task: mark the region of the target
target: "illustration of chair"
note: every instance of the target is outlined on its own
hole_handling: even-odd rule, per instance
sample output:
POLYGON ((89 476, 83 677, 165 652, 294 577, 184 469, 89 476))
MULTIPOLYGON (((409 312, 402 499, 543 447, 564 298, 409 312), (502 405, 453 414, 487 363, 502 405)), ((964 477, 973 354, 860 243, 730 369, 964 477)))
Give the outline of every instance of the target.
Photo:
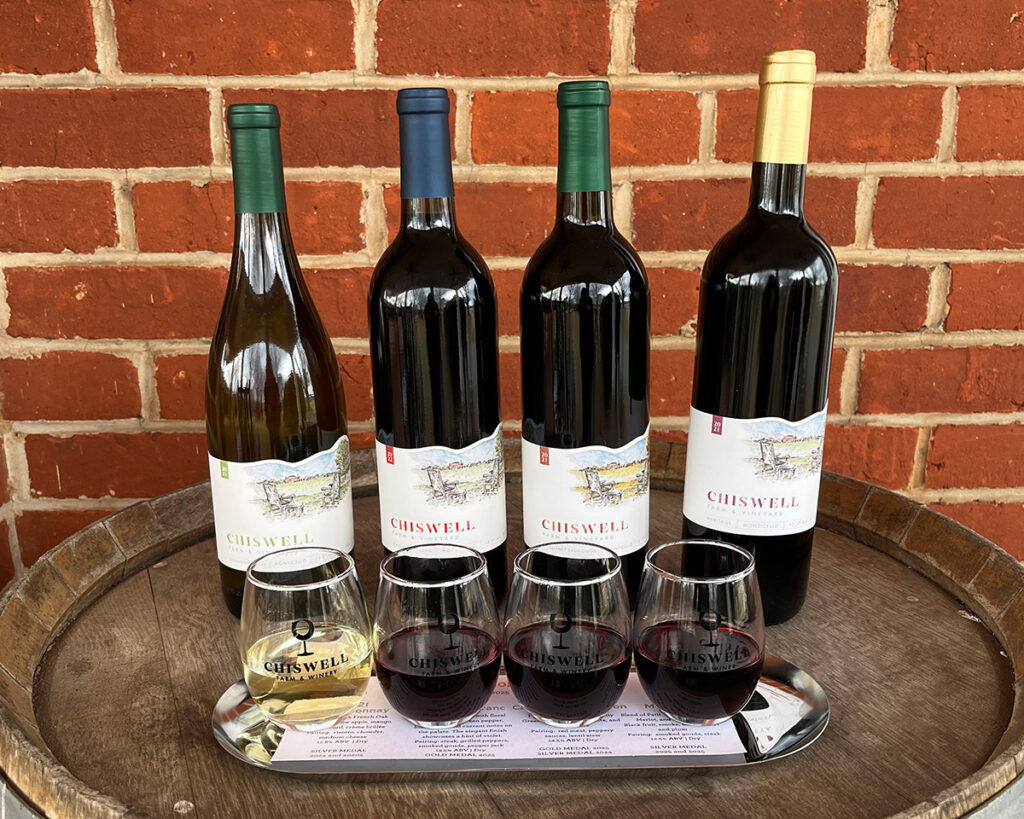
POLYGON ((492 467, 482 478, 481 483, 483 494, 487 495, 491 495, 497 492, 500 487, 499 465, 497 460, 495 460, 492 467))
POLYGON ((792 476, 795 472, 795 467, 789 463, 789 456, 779 456, 775 451, 774 442, 770 440, 759 440, 761 453, 762 471, 765 474, 776 475, 780 477, 785 477, 792 476))
POLYGON ((640 496, 648 492, 649 488, 649 462, 645 462, 636 479, 636 495, 640 496))
POLYGON ((328 508, 336 506, 341 501, 341 473, 336 471, 332 473, 330 482, 325 486, 321 487, 322 499, 323 506, 328 508))
POLYGON ((276 482, 270 480, 261 482, 271 514, 285 516, 300 516, 304 510, 304 505, 295 502, 295 496, 281 493, 276 482))
POLYGON ((615 489, 611 483, 603 481, 597 469, 593 467, 588 467, 583 469, 584 474, 586 478, 588 491, 588 500, 597 502, 603 505, 614 503, 618 503, 621 499, 622 495, 621 491, 615 489))
POLYGON ((466 492, 458 489, 455 482, 445 480, 441 475, 438 467, 426 467, 426 471, 432 494, 432 500, 440 500, 446 503, 463 503, 466 498, 466 492))

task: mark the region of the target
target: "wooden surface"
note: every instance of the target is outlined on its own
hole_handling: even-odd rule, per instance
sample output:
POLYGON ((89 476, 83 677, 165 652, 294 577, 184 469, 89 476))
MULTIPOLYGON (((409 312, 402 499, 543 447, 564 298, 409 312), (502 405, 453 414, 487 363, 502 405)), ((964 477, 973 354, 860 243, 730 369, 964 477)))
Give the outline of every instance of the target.
MULTIPOLYGON (((157 816, 588 816, 611 810, 652 817, 697 812, 703 815, 813 816, 960 815, 1008 785, 1024 767, 1024 723, 1020 672, 1024 666, 1024 602, 1019 565, 972 533, 899 497, 844 478, 826 478, 821 509, 808 603, 795 621, 768 630, 767 649, 805 668, 823 685, 832 703, 832 723, 817 744, 794 757, 744 769, 686 771, 657 776, 535 777, 494 774, 429 782, 359 782, 271 773, 249 767, 221 750, 210 732, 210 713, 223 690, 241 676, 236 622, 223 607, 201 487, 136 508, 133 520, 110 519, 43 561, 50 569, 27 590, 21 586, 0 600, 0 647, 6 635, 24 638, 11 652, 0 650, 0 762, 16 786, 52 815, 121 816, 133 810, 157 816), (69 622, 43 659, 37 642, 69 622), (939 587, 957 589, 961 603, 939 587)), ((363 463, 356 506, 359 574, 372 607, 380 550, 377 502, 363 463)), ((682 506, 672 447, 662 447, 652 497, 652 543, 678 537, 682 506)), ((510 559, 519 550, 519 486, 509 484, 510 559)))

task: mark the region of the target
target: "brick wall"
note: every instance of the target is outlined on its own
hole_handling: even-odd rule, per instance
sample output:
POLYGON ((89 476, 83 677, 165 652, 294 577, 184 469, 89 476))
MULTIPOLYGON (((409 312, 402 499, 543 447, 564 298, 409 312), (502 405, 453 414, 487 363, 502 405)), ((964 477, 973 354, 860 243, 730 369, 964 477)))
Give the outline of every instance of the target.
POLYGON ((202 388, 205 354, 222 298, 233 223, 224 105, 239 101, 271 101, 281 106, 291 221, 311 289, 339 354, 356 442, 368 446, 372 428, 364 298, 370 270, 394 229, 398 208, 396 89, 409 84, 442 84, 452 89, 458 212, 464 232, 489 260, 500 295, 505 415, 514 430, 518 416, 517 293, 524 263, 552 223, 556 145, 554 89, 561 76, 609 76, 615 91, 611 115, 616 217, 648 265, 654 293, 652 383, 655 437, 685 439, 699 266, 713 241, 738 218, 745 204, 760 55, 777 48, 808 47, 819 53, 807 214, 835 249, 842 268, 826 467, 906 493, 968 524, 1024 558, 1024 480, 1014 466, 1024 460, 1024 268, 1024 19, 1016 1, 974 0, 969 16, 938 0, 869 0, 460 0, 246 0, 134 2, 127 0, 14 0, 0 29, 0 375, 4 459, 0 465, 0 585, 76 528, 132 502, 206 478, 202 388))

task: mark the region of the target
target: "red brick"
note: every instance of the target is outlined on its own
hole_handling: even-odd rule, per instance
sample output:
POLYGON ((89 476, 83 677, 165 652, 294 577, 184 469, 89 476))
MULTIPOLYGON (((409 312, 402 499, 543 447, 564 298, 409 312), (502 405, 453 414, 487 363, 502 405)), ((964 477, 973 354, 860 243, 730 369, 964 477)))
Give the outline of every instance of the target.
POLYGON ((347 418, 349 422, 370 421, 373 417, 372 381, 370 355, 345 354, 337 356, 346 402, 347 418))
POLYGON ((700 271, 674 268, 647 268, 651 294, 651 335, 679 335, 688 324, 695 332, 700 282, 700 271))
POLYGON ((30 358, 19 359, 9 358, 0 359, 0 392, 3 396, 3 417, 10 420, 72 420, 105 419, 137 417, 142 412, 138 374, 131 360, 113 355, 83 352, 53 352, 30 358))
POLYGON ((762 54, 772 51, 796 48, 813 49, 816 53, 820 71, 856 71, 864 65, 867 18, 867 4, 850 0, 763 0, 754 4, 743 0, 642 0, 637 7, 635 27, 636 52, 635 63, 641 72, 716 73, 758 73, 762 54))
POLYGON ((876 245, 880 247, 998 249, 1024 247, 1024 222, 1016 217, 1024 197, 1024 177, 954 177, 949 178, 887 178, 880 182, 874 211, 873 232, 876 245))
MULTIPOLYGON (((737 179, 722 179, 638 182, 634 185, 634 233, 639 250, 695 250, 710 249, 718 239, 736 224, 744 214, 749 194, 749 181, 737 179)), ((822 177, 811 177, 807 183, 806 211, 810 222, 830 245, 839 246, 851 244, 855 236, 855 219, 857 180, 822 177)))
POLYGON ((375 446, 375 433, 371 432, 363 432, 361 433, 350 433, 349 438, 350 449, 354 450, 373 449, 375 446))
POLYGON ((225 90, 224 95, 225 105, 255 102, 275 104, 279 108, 282 122, 281 133, 283 161, 288 167, 365 166, 399 166, 398 120, 395 106, 398 92, 386 90, 334 90, 316 91, 265 89, 242 90, 225 90))
MULTIPOLYGON (((470 243, 482 254, 489 256, 530 256, 552 228, 555 215, 555 190, 553 185, 513 183, 460 183, 455 186, 456 211, 460 229, 470 243)), ((397 185, 386 188, 384 198, 388 216, 389 236, 393 238, 397 231, 400 219, 400 191, 397 185)))
MULTIPOLYGON (((228 252, 232 250, 235 220, 232 186, 230 182, 213 182, 200 186, 187 182, 138 183, 133 190, 137 234, 140 250, 146 252, 211 251, 228 252)), ((336 253, 363 249, 365 242, 359 213, 363 200, 361 185, 353 182, 287 182, 286 187, 289 222, 297 252, 301 254, 336 253)))
POLYGON ((935 429, 928 450, 925 484, 926 488, 933 489, 989 487, 1000 488, 1021 486, 1020 464, 1024 461, 1024 427, 1013 425, 983 426, 968 425, 960 426, 942 425, 935 429))
POLYGON ((828 407, 830 412, 839 412, 841 407, 841 387, 842 375, 847 358, 847 354, 845 350, 841 348, 833 348, 830 366, 828 393, 828 407))
POLYGON ((9 72, 33 74, 68 73, 83 69, 96 70, 96 48, 93 34, 92 15, 89 0, 21 0, 4 6, 4 24, 0 28, 0 72, 9 72))
POLYGON ((68 537, 96 521, 112 513, 108 510, 29 510, 21 512, 17 517, 15 525, 18 533, 19 545, 22 559, 26 567, 33 565, 41 556, 68 537))
POLYGON ((655 441, 680 442, 685 443, 687 440, 687 433, 681 429, 652 429, 650 433, 650 440, 655 441))
POLYGON ((1011 264, 996 263, 992 264, 951 264, 951 287, 947 302, 949 310, 945 323, 946 330, 994 329, 1013 330, 1024 329, 1024 264, 1011 264))
POLYGON ((0 92, 0 133, 18 134, 20 138, 0 140, 0 164, 11 166, 100 167, 119 168, 208 165, 211 161, 208 93, 201 89, 144 89, 6 90, 0 92))
POLYGON ((62 338, 210 338, 215 329, 226 287, 226 272, 221 269, 177 267, 68 267, 64 268, 9 268, 6 273, 10 312, 9 335, 20 337, 62 338))
POLYGON ((58 498, 103 497, 145 498, 160 495, 209 478, 206 434, 176 433, 149 433, 127 434, 83 434, 61 437, 42 435, 29 435, 24 439, 33 496, 58 498))
MULTIPOLYGON (((155 360, 155 373, 161 418, 170 419, 199 420, 205 418, 205 386, 207 355, 172 355, 168 356, 157 356, 155 360)), ((338 360, 346 402, 347 415, 349 422, 370 420, 373 412, 369 355, 345 354, 338 356, 338 360)))
MULTIPOLYGON (((811 162, 856 162, 922 160, 936 156, 941 126, 943 89, 929 86, 891 87, 825 87, 814 90, 809 156, 811 162)), ((729 162, 749 162, 752 158, 758 95, 755 89, 718 92, 717 98, 717 129, 715 158, 729 162)))
POLYGON ((0 251, 26 252, 41 251, 58 252, 66 249, 75 252, 90 252, 100 247, 110 247, 117 243, 117 235, 111 186, 103 182, 79 181, 39 181, 34 180, 0 184, 0 251))
POLYGON ((971 348, 928 348, 922 349, 865 351, 861 368, 858 411, 864 413, 952 412, 1017 412, 1024 406, 1024 362, 1019 349, 1008 347, 975 347, 971 348))
POLYGON ((353 269, 313 269, 304 271, 304 277, 318 313, 330 337, 366 338, 368 334, 367 298, 372 270, 367 268, 353 269))
POLYGON ((826 430, 823 463, 825 469, 890 489, 906 489, 910 484, 918 434, 917 429, 858 426, 829 426, 826 430))
POLYGON ((609 12, 607 5, 579 0, 533 0, 529 4, 511 0, 491 0, 486 3, 462 2, 456 0, 382 0, 377 10, 377 71, 386 74, 479 76, 568 75, 605 74, 610 56, 609 12))
MULTIPOLYGON (((643 166, 687 164, 697 159, 700 117, 695 96, 687 92, 634 91, 614 91, 610 111, 610 142, 611 161, 614 166, 643 166)), ((473 157, 476 162, 515 165, 553 166, 557 164, 557 111, 554 92, 478 92, 473 98, 473 157)))
POLYGON ((837 332, 898 332, 919 330, 926 321, 930 274, 928 270, 917 267, 862 266, 842 265, 840 269, 836 326, 837 332))
POLYGON ((890 52, 890 60, 899 69, 912 70, 966 72, 993 69, 1024 69, 1024 26, 1019 16, 1021 6, 1014 0, 975 0, 961 13, 949 14, 950 8, 933 0, 900 0, 890 52))
POLYGON ((204 355, 168 355, 155 357, 155 380, 160 409, 160 417, 164 419, 175 419, 196 420, 205 418, 205 381, 208 356, 204 355))
POLYGON ((1019 87, 978 86, 960 88, 959 93, 956 138, 956 157, 962 161, 1017 160, 1024 158, 1024 88, 1019 87))
POLYGON ((521 361, 519 353, 499 353, 499 374, 501 394, 501 413, 503 421, 522 419, 521 361))
POLYGON ((165 0, 159 3, 140 3, 129 0, 115 0, 119 63, 126 72, 198 75, 273 75, 354 69, 353 36, 353 10, 350 3, 313 0, 291 0, 287 4, 271 0, 222 0, 216 3, 195 3, 190 0, 165 0))
POLYGON ((692 396, 692 381, 694 362, 694 352, 690 350, 652 350, 650 360, 650 413, 652 417, 671 416, 688 417, 692 396))
POLYGON ((956 520, 1004 549, 1019 560, 1024 560, 1024 543, 1020 535, 1024 528, 1024 504, 1011 502, 1006 503, 990 502, 971 502, 958 504, 931 504, 932 509, 956 520))
POLYGON ((15 568, 10 546, 9 528, 6 520, 0 520, 0 593, 14 577, 15 573, 15 568))
POLYGON ((518 336, 520 332, 520 295, 524 271, 517 269, 500 269, 491 271, 496 290, 498 332, 500 336, 518 336))

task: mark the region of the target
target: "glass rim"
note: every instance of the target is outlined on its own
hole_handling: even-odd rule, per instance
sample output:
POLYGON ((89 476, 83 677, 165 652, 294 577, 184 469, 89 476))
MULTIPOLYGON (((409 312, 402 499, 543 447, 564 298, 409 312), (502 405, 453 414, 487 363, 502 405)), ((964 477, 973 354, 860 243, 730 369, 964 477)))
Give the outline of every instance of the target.
MULTIPOLYGON (((270 552, 257 558, 250 563, 246 570, 246 582, 256 587, 274 591, 306 591, 327 586, 344 579, 356 571, 356 564, 350 554, 331 547, 307 546, 301 546, 270 552), (345 569, 339 574, 318 580, 301 583, 280 583, 264 581, 253 576, 253 570, 260 562, 273 557, 279 557, 284 554, 297 552, 309 553, 314 552, 325 552, 333 555, 332 560, 341 558, 346 565, 345 569)), ((332 561, 328 561, 313 568, 318 568, 332 561)), ((290 571, 304 571, 300 569, 290 571)))
MULTIPOLYGON (((621 575, 622 561, 618 554, 604 546, 583 541, 552 541, 524 549, 515 559, 513 565, 513 579, 517 574, 539 584, 563 587, 579 587, 609 581, 617 575, 621 575), (544 577, 527 570, 521 565, 521 561, 530 554, 546 547, 559 546, 563 545, 584 546, 598 550, 613 559, 613 567, 601 575, 577 580, 567 580, 544 577)), ((592 558, 578 558, 582 560, 591 559, 595 560, 602 559, 596 556, 592 558)))
POLYGON ((475 579, 487 572, 487 561, 485 556, 476 549, 458 544, 436 542, 411 545, 387 554, 380 564, 379 570, 381 583, 386 579, 390 582, 412 588, 439 588, 463 584, 475 579), (400 577, 390 570, 389 565, 400 556, 407 556, 413 551, 440 546, 464 551, 465 556, 476 558, 479 562, 478 566, 462 575, 448 580, 412 580, 400 577))
POLYGON ((725 541, 708 538, 690 538, 661 544, 650 550, 645 557, 644 570, 650 570, 670 580, 677 582, 707 585, 728 583, 732 583, 744 579, 755 572, 755 557, 747 550, 734 544, 725 541), (653 563, 652 558, 664 549, 677 546, 684 546, 689 544, 704 544, 723 548, 738 554, 747 561, 747 565, 739 571, 719 577, 702 578, 679 574, 659 567, 653 563))

